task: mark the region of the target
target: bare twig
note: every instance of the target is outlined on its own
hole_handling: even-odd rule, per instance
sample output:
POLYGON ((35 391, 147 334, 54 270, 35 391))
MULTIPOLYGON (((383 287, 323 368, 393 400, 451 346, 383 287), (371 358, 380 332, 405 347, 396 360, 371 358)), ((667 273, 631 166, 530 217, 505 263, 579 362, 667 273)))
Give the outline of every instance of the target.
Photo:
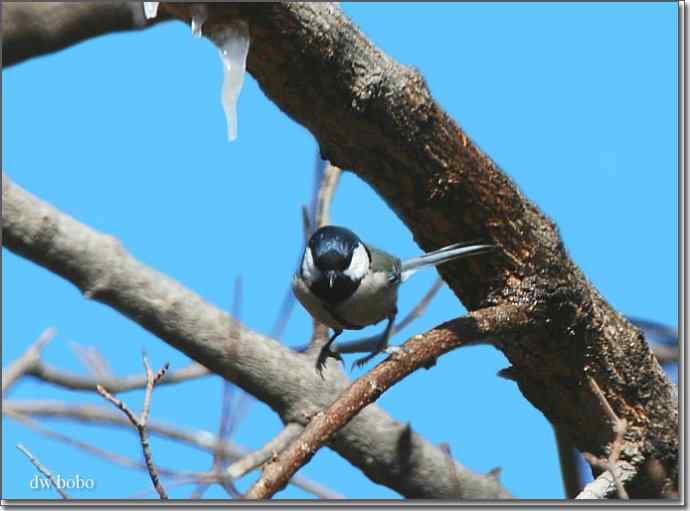
POLYGON ((153 462, 151 450, 147 432, 147 425, 150 408, 151 397, 154 385, 163 377, 169 366, 168 362, 154 375, 151 369, 146 356, 144 355, 143 359, 146 375, 146 386, 143 409, 139 417, 136 417, 123 401, 116 398, 101 386, 97 386, 97 391, 101 395, 124 413, 137 430, 139 436, 146 465, 154 487, 158 493, 161 499, 168 499, 167 494, 160 481, 160 477, 156 468, 153 462))
POLYGON ((2 381, 2 395, 5 396, 9 389, 40 360, 40 356, 42 351, 45 347, 54 337, 56 333, 54 329, 50 328, 42 333, 37 340, 32 343, 22 356, 3 370, 2 381))
MULTIPOLYGON (((146 384, 146 375, 135 375, 119 378, 110 376, 88 377, 59 370, 39 360, 27 370, 26 375, 34 377, 42 381, 73 390, 80 390, 95 391, 97 386, 101 386, 111 393, 116 393, 145 388, 146 384)), ((178 371, 167 373, 158 381, 156 385, 165 385, 183 382, 200 378, 211 374, 209 370, 203 366, 195 362, 178 371)))
POLYGON ((25 454, 30 461, 36 468, 36 469, 50 480, 52 485, 55 489, 61 496, 64 499, 68 499, 70 498, 66 492, 60 487, 51 472, 36 459, 22 444, 17 444, 17 448, 23 453, 25 454))
MULTIPOLYGON (((89 405, 72 405, 56 401, 22 401, 8 400, 3 403, 3 413, 11 418, 30 416, 51 417, 76 420, 89 423, 104 424, 125 427, 127 431, 132 431, 131 422, 123 414, 100 407, 89 405)), ((147 424, 147 430, 151 433, 180 442, 195 448, 211 452, 221 451, 225 457, 234 460, 240 459, 251 452, 231 442, 223 442, 213 433, 203 430, 184 430, 178 427, 159 422, 152 421, 147 424)), ((303 477, 295 476, 289 483, 320 498, 329 499, 342 499, 342 495, 313 481, 303 477)), ((189 474, 182 474, 186 476, 196 477, 197 473, 189 474)), ((171 471, 166 471, 166 475, 173 475, 171 471)))
POLYGON ((325 411, 321 411, 313 417, 302 434, 285 449, 274 462, 267 464, 260 479, 252 487, 247 494, 247 498, 260 499, 269 498, 285 486, 290 477, 313 456, 320 447, 337 431, 344 426, 363 408, 376 400, 383 392, 418 368, 423 367, 443 354, 458 347, 479 342, 490 337, 494 338, 515 330, 528 327, 529 321, 526 311, 514 306, 500 306, 472 312, 469 316, 448 322, 422 335, 415 336, 406 342, 401 352, 387 359, 367 374, 354 382, 325 411))
POLYGON ((607 399, 594 379, 589 375, 588 380, 590 387, 596 396, 612 423, 612 428, 615 435, 614 441, 610 449, 608 459, 601 461, 590 453, 583 453, 583 455, 589 463, 609 472, 616 488, 619 499, 628 499, 629 497, 619 476, 619 471, 615 468, 618 466, 619 456, 624 444, 624 436, 627 430, 627 422, 617 416, 607 399))
POLYGON ((328 162, 324 162, 324 166, 323 177, 319 188, 314 216, 314 221, 313 228, 317 229, 330 223, 330 212, 331 206, 339 181, 341 173, 340 168, 328 162))
MULTIPOLYGON (((26 427, 42 435, 93 455, 97 456, 110 462, 128 468, 147 470, 146 463, 136 460, 114 453, 108 451, 87 443, 76 439, 71 436, 59 433, 46 428, 36 421, 27 416, 10 410, 4 412, 8 417, 21 423, 26 427)), ((190 477, 199 473, 165 469, 158 466, 158 471, 162 476, 171 477, 190 477)))
POLYGON ((86 347, 76 342, 71 342, 70 346, 83 365, 96 377, 109 377, 113 375, 107 363, 101 354, 97 351, 95 347, 91 346, 86 347))
POLYGON ((295 423, 290 423, 275 437, 266 444, 257 450, 250 453, 238 460, 228 467, 227 474, 234 479, 242 477, 248 473, 274 457, 279 453, 303 431, 304 427, 295 423))
POLYGON ((277 341, 281 340, 290 317, 294 309, 295 301, 295 297, 290 286, 289 285, 285 294, 278 314, 271 330, 270 336, 277 341))

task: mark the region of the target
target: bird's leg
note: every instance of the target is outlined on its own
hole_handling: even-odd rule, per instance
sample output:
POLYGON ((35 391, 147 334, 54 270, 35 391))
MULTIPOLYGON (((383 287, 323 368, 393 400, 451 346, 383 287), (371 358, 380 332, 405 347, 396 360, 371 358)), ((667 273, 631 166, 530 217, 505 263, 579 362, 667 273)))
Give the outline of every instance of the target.
POLYGON ((327 358, 331 357, 336 359, 342 362, 343 360, 341 355, 337 352, 330 349, 330 347, 335 340, 342 332, 342 330, 334 330, 332 335, 326 343, 322 347, 316 362, 316 367, 319 373, 321 374, 325 365, 327 358))
POLYGON ((388 347, 388 341, 392 335, 395 317, 395 313, 388 317, 388 323, 384 331, 380 337, 372 352, 354 362, 352 367, 361 367, 367 363, 373 358, 381 352, 392 353, 400 351, 400 347, 388 347))

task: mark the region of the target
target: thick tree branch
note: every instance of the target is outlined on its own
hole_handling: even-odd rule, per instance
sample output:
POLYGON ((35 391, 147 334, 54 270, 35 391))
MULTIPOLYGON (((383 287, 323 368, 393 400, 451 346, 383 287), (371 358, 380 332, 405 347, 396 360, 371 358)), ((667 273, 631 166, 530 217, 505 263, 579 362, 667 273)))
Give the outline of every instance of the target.
MULTIPOLYGON (((464 239, 483 239, 498 247, 497 256, 461 260, 439 267, 441 275, 469 311, 501 304, 534 304, 548 326, 539 331, 503 338, 499 347, 513 366, 514 378, 524 396, 569 437, 579 450, 603 456, 612 435, 607 418, 584 378, 594 376, 616 412, 629 426, 622 458, 634 464, 658 459, 666 471, 663 493, 674 493, 678 478, 678 405, 674 388, 661 369, 639 330, 612 309, 568 256, 557 229, 469 138, 433 99, 419 72, 401 65, 375 47, 333 3, 282 3, 278 4, 224 4, 211 7, 205 29, 210 34, 231 19, 241 18, 249 24, 252 41, 246 65, 267 96, 317 138, 323 157, 342 169, 350 169, 373 187, 405 223, 425 252, 464 239)), ((629 485, 631 496, 659 496, 658 487, 643 473, 629 485)), ((168 3, 160 7, 186 22, 190 19, 188 4, 168 3)))
MULTIPOLYGON (((92 230, 17 187, 3 174, 3 244, 12 251, 45 267, 73 283, 88 297, 109 305, 201 364, 247 391, 273 408, 285 423, 295 422, 306 426, 310 417, 330 404, 349 383, 342 371, 328 370, 323 381, 314 370, 313 361, 308 355, 297 353, 274 341, 249 330, 171 279, 137 262, 115 239, 92 230)), ((398 437, 408 429, 372 404, 334 436, 329 445, 374 481, 387 486, 407 497, 503 498, 509 494, 492 478, 474 473, 457 464, 457 468, 463 492, 458 496, 455 482, 448 472, 445 453, 413 432, 409 434, 410 448, 400 452, 398 437)))
POLYGON ((160 17, 148 21, 144 18, 142 2, 5 2, 3 6, 2 27, 2 64, 6 67, 33 57, 57 51, 89 38, 112 32, 145 28, 151 24, 168 19, 164 12, 160 17))
POLYGON ((425 334, 413 337, 404 344, 403 351, 384 361, 364 376, 352 383, 327 410, 318 413, 310 422, 300 436, 293 441, 274 461, 265 466, 262 476, 247 493, 247 498, 260 499, 269 498, 284 487, 295 472, 310 460, 320 447, 336 432, 346 424, 365 407, 373 402, 393 385, 419 368, 429 366, 440 356, 455 348, 492 337, 497 337, 508 333, 528 329, 530 325, 529 313, 516 306, 506 306, 477 311, 467 317, 448 322, 425 334))

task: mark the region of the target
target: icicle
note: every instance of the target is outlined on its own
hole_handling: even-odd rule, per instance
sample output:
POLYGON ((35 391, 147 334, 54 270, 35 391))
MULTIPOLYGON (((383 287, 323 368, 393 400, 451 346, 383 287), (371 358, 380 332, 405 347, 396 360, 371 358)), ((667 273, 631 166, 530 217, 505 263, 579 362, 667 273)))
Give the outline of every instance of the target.
POLYGON ((158 7, 160 2, 143 2, 144 6, 144 11, 146 19, 151 19, 156 17, 157 15, 158 7))
POLYGON ((192 4, 192 11, 191 28, 193 36, 198 37, 198 38, 202 37, 202 28, 204 23, 207 19, 207 10, 205 5, 201 4, 192 4))
POLYGON ((236 106, 245 76, 246 62, 250 42, 248 25, 243 21, 232 21, 213 35, 213 39, 219 50, 219 54, 224 67, 224 79, 221 98, 226 117, 228 129, 228 138, 231 142, 237 138, 237 115, 236 106))

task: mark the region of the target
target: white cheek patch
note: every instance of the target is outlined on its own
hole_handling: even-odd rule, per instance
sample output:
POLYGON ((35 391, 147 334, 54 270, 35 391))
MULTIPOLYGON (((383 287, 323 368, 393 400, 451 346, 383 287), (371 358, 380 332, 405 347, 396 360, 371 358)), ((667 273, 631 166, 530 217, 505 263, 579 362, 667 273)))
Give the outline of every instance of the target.
POLYGON ((321 273, 319 269, 315 266, 311 250, 309 247, 306 247, 301 266, 302 276, 309 286, 318 278, 321 273))
POLYGON ((361 243, 358 244, 353 253, 350 264, 344 272, 344 274, 354 281, 359 281, 369 272, 370 260, 367 251, 361 243))

